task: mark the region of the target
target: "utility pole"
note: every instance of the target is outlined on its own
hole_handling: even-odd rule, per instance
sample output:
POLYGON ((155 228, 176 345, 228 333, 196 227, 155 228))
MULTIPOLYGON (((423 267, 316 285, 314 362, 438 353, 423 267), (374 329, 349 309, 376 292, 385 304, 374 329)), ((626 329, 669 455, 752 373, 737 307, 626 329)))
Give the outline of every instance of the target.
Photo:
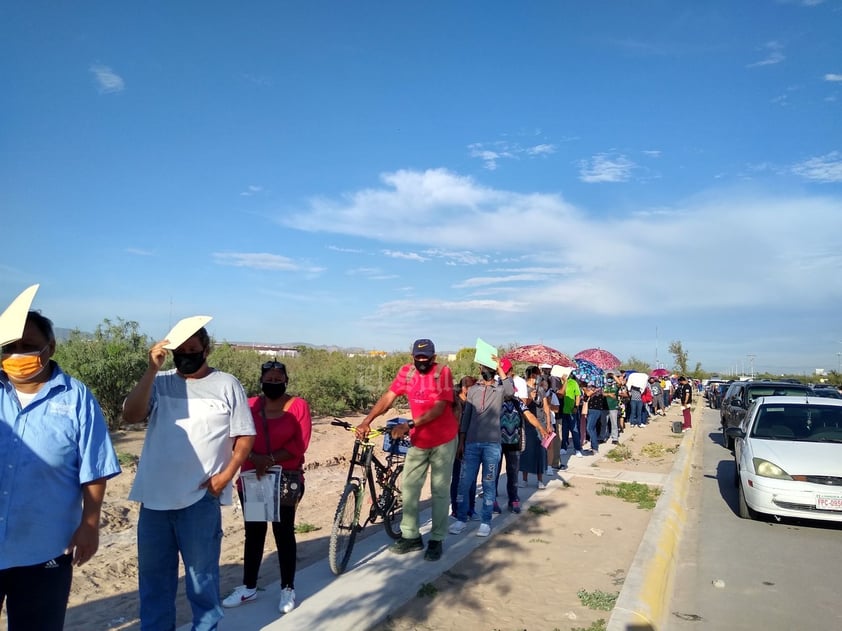
POLYGON ((838 359, 838 363, 837 374, 842 373, 842 352, 837 352, 836 354, 838 359))
POLYGON ((755 375, 754 368, 754 358, 757 356, 754 354, 748 354, 747 356, 749 360, 749 366, 750 376, 753 380, 755 375))
POLYGON ((655 336, 656 340, 655 349, 655 368, 659 368, 661 367, 658 359, 658 327, 656 324, 655 329, 655 336))

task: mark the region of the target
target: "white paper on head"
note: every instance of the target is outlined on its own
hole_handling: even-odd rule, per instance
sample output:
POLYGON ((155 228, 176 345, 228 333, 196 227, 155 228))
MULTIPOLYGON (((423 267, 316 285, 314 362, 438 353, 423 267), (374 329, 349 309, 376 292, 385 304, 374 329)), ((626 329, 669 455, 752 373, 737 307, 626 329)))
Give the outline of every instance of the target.
POLYGON ((572 367, 565 367, 557 365, 552 366, 550 374, 555 377, 564 378, 569 376, 573 369, 572 367))
POLYGON ((188 317, 181 320, 171 329, 164 339, 168 340, 168 344, 163 347, 169 350, 175 350, 199 330, 212 320, 212 316, 205 316, 201 315, 188 317))
POLYGON ((0 345, 6 345, 21 339, 25 327, 27 315, 29 311, 35 295, 40 285, 36 284, 27 288, 16 297, 4 311, 0 316, 0 345))

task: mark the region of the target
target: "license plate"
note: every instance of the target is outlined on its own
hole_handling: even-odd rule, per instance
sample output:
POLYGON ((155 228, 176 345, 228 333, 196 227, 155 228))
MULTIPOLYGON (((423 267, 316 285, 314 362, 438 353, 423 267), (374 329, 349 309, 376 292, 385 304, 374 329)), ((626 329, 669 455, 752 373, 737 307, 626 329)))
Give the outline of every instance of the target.
POLYGON ((842 496, 818 495, 816 497, 816 508, 822 510, 831 510, 842 511, 842 496))

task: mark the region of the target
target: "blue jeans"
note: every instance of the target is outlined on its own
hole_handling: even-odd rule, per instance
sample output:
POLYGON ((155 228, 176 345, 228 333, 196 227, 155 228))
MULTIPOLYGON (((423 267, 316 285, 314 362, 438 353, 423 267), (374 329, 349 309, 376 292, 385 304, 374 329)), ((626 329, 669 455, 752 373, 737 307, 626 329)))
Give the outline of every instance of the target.
POLYGON ((582 447, 581 444, 580 430, 578 418, 578 412, 574 410, 574 413, 562 413, 562 420, 561 449, 568 449, 568 435, 572 434, 573 447, 576 451, 580 451, 582 447))
POLYGON ((458 506, 457 519, 463 522, 467 521, 468 511, 468 494, 471 483, 475 480, 482 464, 482 479, 483 501, 481 513, 481 521, 485 524, 491 524, 493 505, 496 498, 496 482, 501 453, 501 443, 481 442, 483 443, 467 443, 464 448, 462 468, 457 498, 458 506))
POLYGON ((643 416, 643 402, 640 400, 630 400, 630 424, 633 426, 642 425, 644 421, 643 416))
POLYGON ((599 438, 597 428, 597 424, 600 420, 602 416, 602 410, 589 410, 587 415, 586 428, 590 443, 591 450, 595 453, 597 453, 599 448, 599 438))
MULTIPOLYGON (((460 481, 462 465, 462 459, 457 456, 454 459, 450 490, 452 514, 455 516, 458 512, 458 493, 460 481)), ((473 515, 475 511, 476 489, 475 477, 474 481, 469 491, 469 507, 468 514, 473 515)))
POLYGON ((220 503, 217 497, 208 493, 193 505, 177 510, 152 510, 141 506, 137 534, 141 631, 173 631, 176 626, 176 608, 175 603, 178 584, 179 552, 184 562, 186 591, 192 610, 194 631, 214 631, 223 615, 219 593, 219 562, 222 536, 220 503))

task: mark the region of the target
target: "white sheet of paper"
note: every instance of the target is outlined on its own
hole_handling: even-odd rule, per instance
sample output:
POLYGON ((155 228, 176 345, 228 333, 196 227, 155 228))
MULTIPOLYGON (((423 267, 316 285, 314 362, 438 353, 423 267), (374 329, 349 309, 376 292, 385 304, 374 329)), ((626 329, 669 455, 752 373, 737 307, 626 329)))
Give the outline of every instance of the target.
POLYGON ((182 344, 200 329, 213 319, 211 316, 205 316, 201 315, 188 317, 181 320, 177 323, 163 339, 168 340, 168 344, 164 348, 174 350, 182 344))
POLYGON ((553 365, 551 369, 551 376, 562 378, 568 377, 574 368, 570 367, 566 367, 557 365, 553 365))
POLYGON ((476 351, 474 361, 475 362, 491 368, 497 368, 497 362, 492 357, 498 355, 497 349, 484 341, 480 338, 477 338, 476 345, 476 351))
POLYGON ((27 288, 16 297, 4 311, 0 316, 0 346, 14 342, 21 339, 25 327, 26 319, 35 295, 40 285, 36 284, 27 288))
POLYGON ((626 379, 626 386, 630 388, 634 385, 643 391, 648 384, 648 375, 644 373, 637 372, 629 375, 626 379))
POLYGON ((263 521, 268 522, 277 520, 276 509, 276 488, 277 478, 281 473, 280 466, 270 468, 260 479, 254 471, 243 472, 240 477, 242 481, 244 493, 243 513, 245 521, 263 521))

